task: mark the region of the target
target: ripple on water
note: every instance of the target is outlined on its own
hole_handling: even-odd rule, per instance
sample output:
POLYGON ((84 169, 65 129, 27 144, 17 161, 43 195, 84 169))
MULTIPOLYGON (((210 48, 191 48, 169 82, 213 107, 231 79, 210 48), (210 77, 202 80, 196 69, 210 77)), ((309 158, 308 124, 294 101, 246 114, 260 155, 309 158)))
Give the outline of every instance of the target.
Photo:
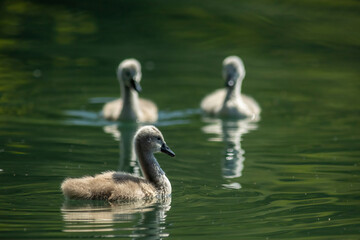
MULTIPOLYGON (((108 121, 102 117, 101 112, 97 112, 85 110, 67 110, 63 112, 67 118, 65 121, 66 124, 74 125, 87 126, 101 126, 110 125, 114 124, 114 121, 108 121)), ((164 111, 159 111, 159 115, 158 120, 154 125, 161 126, 166 126, 187 124, 190 123, 189 117, 196 115, 201 113, 200 109, 184 109, 186 110, 164 111)), ((95 104, 104 103, 110 100, 113 100, 113 98, 93 98, 89 100, 90 103, 95 104)), ((121 124, 120 122, 116 122, 117 124, 121 124)))
POLYGON ((164 202, 160 203, 156 202, 147 202, 141 201, 130 203, 110 203, 99 201, 66 201, 61 209, 61 211, 65 225, 62 232, 77 234, 98 232, 100 237, 143 237, 150 236, 167 237, 166 222, 167 213, 170 209, 171 198, 164 202))

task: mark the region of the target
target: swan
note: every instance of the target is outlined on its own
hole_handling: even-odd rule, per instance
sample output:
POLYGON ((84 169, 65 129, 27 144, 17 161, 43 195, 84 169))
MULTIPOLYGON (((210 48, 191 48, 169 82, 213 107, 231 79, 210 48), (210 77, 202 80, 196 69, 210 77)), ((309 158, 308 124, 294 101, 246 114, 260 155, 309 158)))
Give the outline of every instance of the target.
POLYGON ((219 89, 205 97, 201 102, 200 106, 203 112, 209 115, 219 117, 240 119, 247 118, 254 119, 258 119, 261 111, 260 107, 254 99, 246 95, 241 93, 241 88, 242 82, 245 76, 245 70, 244 65, 242 61, 239 57, 235 56, 230 56, 225 58, 223 62, 223 69, 222 73, 226 84, 226 88, 219 89))
POLYGON ((111 120, 133 121, 140 122, 156 122, 158 117, 158 112, 157 107, 152 101, 140 98, 139 98, 138 94, 142 89, 140 83, 142 75, 141 70, 141 66, 139 62, 135 59, 124 59, 119 65, 117 71, 117 77, 119 81, 121 90, 121 99, 117 99, 109 102, 104 105, 102 112, 102 114, 106 119, 111 120))
POLYGON ((80 178, 69 178, 64 180, 61 186, 62 191, 65 196, 71 199, 80 199, 118 201, 126 201, 151 200, 157 197, 164 198, 170 195, 172 191, 170 182, 154 156, 155 153, 160 151, 174 157, 175 153, 167 146, 161 132, 155 126, 144 126, 139 129, 135 135, 134 139, 135 151, 139 161, 144 177, 138 177, 129 173, 110 171, 93 176, 87 176, 80 178))

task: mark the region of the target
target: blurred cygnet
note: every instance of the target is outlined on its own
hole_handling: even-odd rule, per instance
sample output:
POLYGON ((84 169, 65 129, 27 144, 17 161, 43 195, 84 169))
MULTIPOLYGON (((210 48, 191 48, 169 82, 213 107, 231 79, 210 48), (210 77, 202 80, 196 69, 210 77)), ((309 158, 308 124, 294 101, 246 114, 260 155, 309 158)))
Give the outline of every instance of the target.
POLYGON ((242 61, 239 57, 235 56, 230 56, 225 58, 223 62, 223 76, 225 79, 226 88, 219 89, 204 98, 201 103, 201 108, 206 114, 217 117, 230 118, 240 119, 244 118, 257 119, 261 111, 260 107, 254 99, 241 93, 242 82, 245 76, 245 69, 242 61))
POLYGON ((142 76, 140 63, 135 59, 126 59, 119 64, 117 71, 117 77, 119 81, 121 90, 121 98, 107 103, 104 105, 102 113, 104 117, 109 120, 133 121, 140 122, 153 122, 157 121, 158 117, 158 112, 157 107, 152 101, 140 98, 138 94, 142 89, 140 85, 141 77, 142 76))

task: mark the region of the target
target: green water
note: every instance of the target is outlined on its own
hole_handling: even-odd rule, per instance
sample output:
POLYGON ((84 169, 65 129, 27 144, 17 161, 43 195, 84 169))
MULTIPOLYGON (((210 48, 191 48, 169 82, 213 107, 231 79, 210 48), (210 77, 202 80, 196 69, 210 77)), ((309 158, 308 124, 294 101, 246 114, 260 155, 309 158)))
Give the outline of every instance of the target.
POLYGON ((0 6, 0 239, 124 238, 128 239, 360 239, 360 100, 360 31, 359 1, 229 1, 48 1, 2 0, 0 6), (92 201, 66 201, 59 189, 64 178, 95 174, 107 170, 140 171, 129 148, 136 126, 105 121, 98 115, 104 103, 120 96, 115 73, 118 62, 129 57, 137 58, 143 65, 142 96, 153 100, 160 108, 160 117, 156 124, 163 133, 168 144, 176 153, 175 159, 159 153, 157 157, 173 186, 172 200, 164 204, 142 205, 123 205, 92 201), (198 108, 203 96, 224 85, 221 76, 221 62, 227 55, 239 55, 244 61, 247 73, 242 90, 256 99, 262 108, 261 121, 254 123, 216 120, 203 117, 198 108))

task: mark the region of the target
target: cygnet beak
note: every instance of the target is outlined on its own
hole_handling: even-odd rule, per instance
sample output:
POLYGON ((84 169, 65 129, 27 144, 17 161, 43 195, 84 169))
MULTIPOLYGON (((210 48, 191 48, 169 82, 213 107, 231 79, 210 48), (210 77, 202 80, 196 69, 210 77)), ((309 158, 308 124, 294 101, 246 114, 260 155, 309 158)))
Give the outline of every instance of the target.
POLYGON ((138 82, 132 78, 130 81, 131 82, 131 86, 135 89, 134 90, 138 92, 138 93, 142 91, 142 88, 139 82, 138 82))
POLYGON ((228 74, 226 77, 226 84, 225 82, 226 87, 229 87, 230 88, 234 86, 236 82, 238 75, 239 74, 228 74))
POLYGON ((175 154, 164 142, 161 147, 161 152, 165 153, 172 157, 176 156, 175 155, 175 154))

